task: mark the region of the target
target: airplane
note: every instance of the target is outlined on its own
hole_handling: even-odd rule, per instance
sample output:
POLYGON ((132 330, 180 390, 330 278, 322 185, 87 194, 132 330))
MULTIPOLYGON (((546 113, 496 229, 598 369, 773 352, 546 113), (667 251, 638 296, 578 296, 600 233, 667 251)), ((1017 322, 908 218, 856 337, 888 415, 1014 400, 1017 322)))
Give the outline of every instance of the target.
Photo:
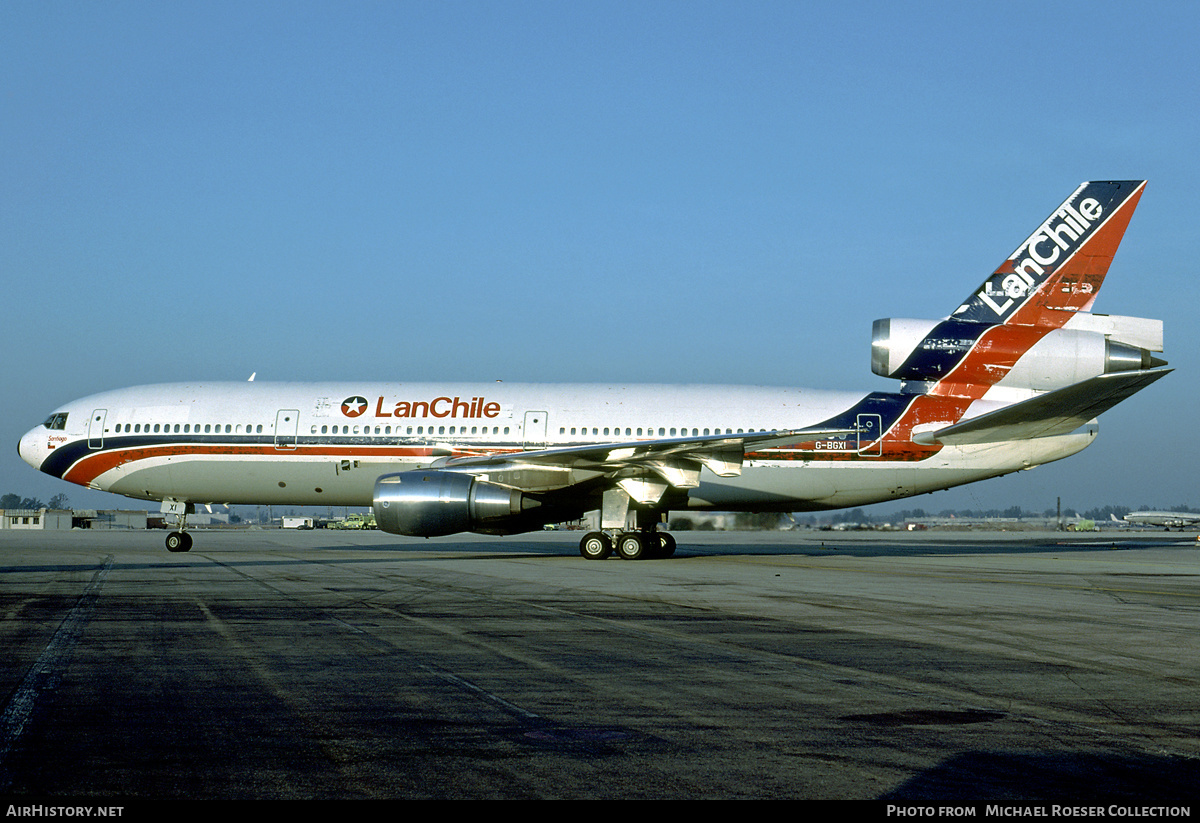
MULTIPOLYGON (((1142 525, 1164 526, 1168 531, 1172 528, 1184 529, 1190 526, 1200 525, 1200 514, 1181 512, 1147 511, 1129 513, 1122 518, 1125 522, 1142 525)), ((1115 515, 1109 515, 1115 520, 1115 515)))
POLYGON ((34 468, 81 486, 157 502, 178 524, 165 540, 170 551, 188 551, 187 515, 204 503, 371 506, 380 529, 395 534, 431 537, 467 532, 498 535, 523 533, 599 512, 598 530, 584 534, 578 550, 586 559, 662 557, 674 554, 675 539, 657 527, 669 511, 813 512, 904 498, 1024 470, 1070 456, 1095 441, 1098 415, 1166 375, 1160 320, 1091 313, 1091 308, 1141 195, 1146 181, 1085 181, 959 306, 942 319, 883 318, 872 325, 872 372, 899 381, 899 390, 861 393, 739 386, 355 382, 309 383, 235 382, 159 384, 105 392, 65 404, 20 439, 18 453, 34 468))

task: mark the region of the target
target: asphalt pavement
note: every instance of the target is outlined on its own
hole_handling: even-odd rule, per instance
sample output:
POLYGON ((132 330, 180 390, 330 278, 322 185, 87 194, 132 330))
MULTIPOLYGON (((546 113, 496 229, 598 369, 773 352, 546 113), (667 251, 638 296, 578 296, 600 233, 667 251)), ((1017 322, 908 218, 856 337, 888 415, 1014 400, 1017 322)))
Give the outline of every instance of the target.
POLYGON ((678 533, 679 551, 669 560, 587 561, 578 555, 578 533, 552 532, 504 538, 406 539, 376 532, 197 530, 190 554, 168 554, 160 532, 0 532, 0 793, 5 797, 252 799, 862 799, 897 803, 1066 803, 1080 805, 1189 803, 1200 787, 1200 553, 1194 533, 1009 534, 780 532, 678 533))

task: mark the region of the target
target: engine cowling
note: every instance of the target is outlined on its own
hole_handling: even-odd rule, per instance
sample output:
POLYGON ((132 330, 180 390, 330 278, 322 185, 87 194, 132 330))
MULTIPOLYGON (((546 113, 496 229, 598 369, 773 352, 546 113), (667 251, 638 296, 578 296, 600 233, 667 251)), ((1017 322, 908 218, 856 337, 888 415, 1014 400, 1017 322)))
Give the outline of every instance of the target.
POLYGON ((1145 369, 1166 363, 1152 356, 1149 351, 1112 340, 1094 332, 1060 329, 1049 333, 1023 354, 1015 365, 999 383, 1003 386, 1047 391, 1065 387, 1104 374, 1145 369))
POLYGON ((490 534, 513 534, 538 528, 543 524, 532 512, 541 505, 538 500, 516 489, 482 480, 468 474, 434 470, 415 470, 380 476, 375 483, 373 506, 377 526, 385 532, 413 536, 441 536, 469 531, 490 534))
POLYGON ((959 371, 962 382, 977 382, 1044 391, 1065 387, 1102 374, 1149 368, 1166 363, 1144 348, 1120 342, 1099 330, 1063 328, 1049 330, 1024 326, 999 326, 952 320, 944 321, 889 318, 875 321, 872 338, 872 371, 878 375, 909 381, 935 382, 950 374, 959 364, 966 353, 978 345, 982 357, 975 365, 976 373, 959 371))
POLYGON ((941 321, 903 318, 885 318, 874 321, 872 331, 872 371, 879 376, 903 379, 931 379, 927 377, 904 377, 900 370, 913 352, 941 321))

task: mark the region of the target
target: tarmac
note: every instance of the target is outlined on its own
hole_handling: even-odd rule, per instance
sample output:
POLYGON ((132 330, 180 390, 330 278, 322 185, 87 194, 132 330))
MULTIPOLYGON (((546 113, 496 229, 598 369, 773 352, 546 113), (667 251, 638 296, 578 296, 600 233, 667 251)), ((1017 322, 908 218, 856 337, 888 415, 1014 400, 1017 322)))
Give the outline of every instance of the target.
POLYGON ((0 532, 0 796, 126 799, 860 799, 899 804, 1009 803, 1135 808, 1192 803, 1200 792, 1200 553, 1194 532, 1018 533, 678 532, 679 550, 671 560, 589 561, 579 557, 577 531, 500 538, 407 539, 376 532, 196 530, 190 554, 166 553, 161 532, 0 532))

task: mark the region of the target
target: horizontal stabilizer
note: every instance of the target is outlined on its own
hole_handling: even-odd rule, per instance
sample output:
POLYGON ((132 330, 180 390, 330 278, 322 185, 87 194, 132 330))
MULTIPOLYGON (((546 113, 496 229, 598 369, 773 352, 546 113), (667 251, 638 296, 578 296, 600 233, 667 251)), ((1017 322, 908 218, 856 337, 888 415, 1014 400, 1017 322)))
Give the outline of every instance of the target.
POLYGON ((1069 433, 1169 373, 1171 368, 1104 374, 929 433, 925 435, 929 440, 952 445, 975 444, 1028 439, 1069 433))

